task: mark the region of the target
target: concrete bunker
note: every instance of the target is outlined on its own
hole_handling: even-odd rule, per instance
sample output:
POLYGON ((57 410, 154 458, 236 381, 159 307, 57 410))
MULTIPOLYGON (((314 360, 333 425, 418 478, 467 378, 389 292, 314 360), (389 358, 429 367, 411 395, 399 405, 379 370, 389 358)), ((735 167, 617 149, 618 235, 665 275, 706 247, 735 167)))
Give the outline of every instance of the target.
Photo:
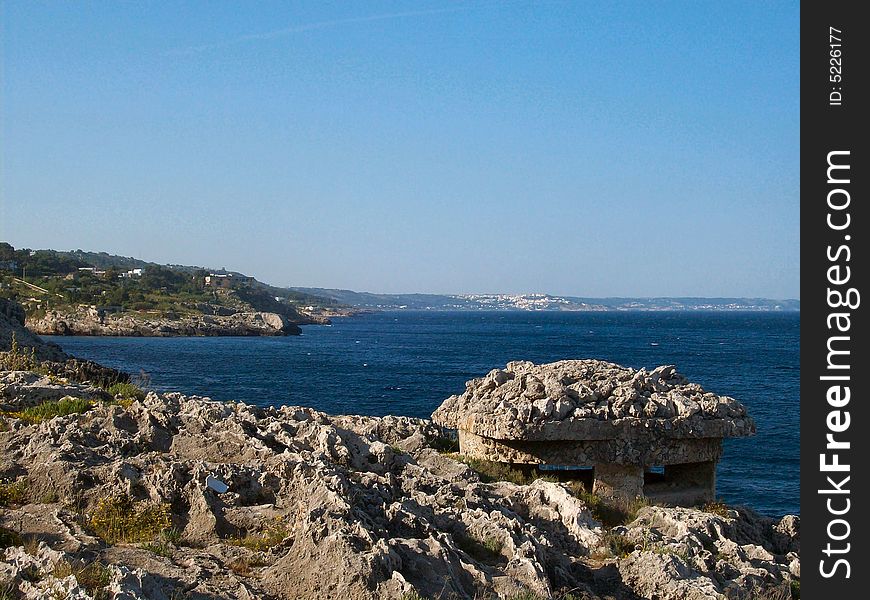
POLYGON ((598 360, 567 360, 539 365, 523 361, 509 362, 505 369, 492 370, 487 376, 469 381, 463 394, 449 397, 433 414, 433 420, 443 427, 457 430, 460 453, 480 459, 546 469, 583 468, 592 484, 592 491, 606 497, 634 498, 640 496, 668 504, 688 505, 715 500, 716 466, 722 452, 722 438, 753 435, 756 427, 742 404, 732 398, 713 394, 677 373, 674 366, 661 366, 651 371, 633 369, 598 360))

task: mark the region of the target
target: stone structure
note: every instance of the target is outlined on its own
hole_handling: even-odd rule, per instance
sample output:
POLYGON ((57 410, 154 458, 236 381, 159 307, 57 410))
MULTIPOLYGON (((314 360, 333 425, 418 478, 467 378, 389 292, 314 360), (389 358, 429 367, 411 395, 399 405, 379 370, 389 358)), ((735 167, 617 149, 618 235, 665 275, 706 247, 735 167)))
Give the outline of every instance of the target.
POLYGON ((567 360, 543 365, 517 361, 466 383, 466 393, 448 398, 432 415, 436 424, 458 431, 460 453, 478 458, 507 463, 585 469, 594 482, 593 491, 604 496, 631 498, 641 496, 671 504, 688 504, 715 499, 715 466, 721 454, 721 438, 753 435, 756 427, 742 404, 732 398, 709 393, 676 372, 674 366, 661 366, 651 371, 631 369, 599 360, 567 360))

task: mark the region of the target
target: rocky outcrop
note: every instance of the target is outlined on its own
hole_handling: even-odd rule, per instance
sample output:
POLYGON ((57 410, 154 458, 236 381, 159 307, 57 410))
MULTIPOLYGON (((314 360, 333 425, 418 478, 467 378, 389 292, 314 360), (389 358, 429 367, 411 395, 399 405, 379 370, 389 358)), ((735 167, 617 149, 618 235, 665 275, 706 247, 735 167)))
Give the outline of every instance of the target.
POLYGON ((681 600, 704 600, 712 598, 791 598, 790 583, 800 578, 799 520, 791 515, 778 520, 762 517, 747 510, 724 510, 722 515, 677 508, 648 507, 641 510, 636 520, 616 533, 634 544, 635 550, 618 562, 624 581, 642 597, 681 600))
POLYGON ((34 349, 37 360, 63 361, 69 358, 58 345, 46 342, 25 327, 25 312, 22 306, 16 302, 0 298, 0 351, 7 351, 12 347, 13 337, 20 348, 34 349))
POLYGON ((24 326, 25 320, 23 308, 17 303, 0 298, 0 369, 38 369, 42 374, 70 379, 76 382, 90 382, 96 385, 106 386, 119 382, 127 382, 130 378, 128 374, 103 366, 91 361, 74 358, 64 353, 58 345, 45 341, 24 326))
POLYGON ((28 371, 0 371, 0 412, 12 412, 32 407, 47 402, 56 401, 69 396, 93 400, 110 400, 111 396, 101 388, 88 384, 82 384, 52 375, 43 375, 28 371))
POLYGON ((269 312, 232 312, 225 309, 218 314, 187 314, 183 315, 171 313, 156 314, 127 312, 123 313, 114 313, 95 307, 80 306, 73 310, 49 310, 45 315, 27 322, 28 328, 41 335, 128 336, 162 337, 179 336, 265 336, 298 335, 302 331, 297 325, 281 314, 269 312))
MULTIPOLYGON (((575 598, 635 600, 642 598, 743 598, 788 586, 799 572, 797 518, 774 521, 740 510, 721 517, 690 509, 648 508, 625 528, 607 532, 566 484, 538 479, 527 486, 504 482, 485 483, 465 464, 434 449, 439 430, 430 421, 403 417, 332 416, 303 407, 264 408, 172 393, 149 393, 144 399, 120 403, 95 400, 88 411, 33 423, 7 414, 0 429, 0 478, 27 483, 27 499, 0 511, 0 525, 22 538, 11 542, 0 565, 0 577, 26 597, 94 598, 95 591, 79 581, 67 566, 96 562, 101 570, 100 597, 134 599, 175 597, 286 599, 510 598, 521 592, 549 599, 570 590, 575 598), (162 506, 174 534, 149 543, 100 540, 100 510, 112 498, 125 498, 129 514, 147 514, 141 508, 162 506), (611 550, 615 535, 631 550, 624 556, 611 550)), ((4 374, 3 400, 6 410, 19 410, 40 398, 91 393, 83 387, 58 388, 58 383, 30 374, 4 374)), ((120 508, 113 512, 116 526, 127 518, 120 508)))

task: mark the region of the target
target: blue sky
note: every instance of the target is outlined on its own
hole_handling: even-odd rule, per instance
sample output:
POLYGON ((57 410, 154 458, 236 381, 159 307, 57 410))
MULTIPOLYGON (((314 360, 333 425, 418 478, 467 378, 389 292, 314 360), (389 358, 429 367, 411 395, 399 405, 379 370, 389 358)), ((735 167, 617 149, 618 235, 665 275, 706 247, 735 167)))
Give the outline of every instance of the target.
POLYGON ((100 250, 152 260, 236 269, 277 285, 323 286, 386 292, 543 292, 589 296, 732 296, 799 297, 799 5, 791 2, 153 2, 37 3, 5 0, 2 4, 2 77, 0 92, 0 238, 18 247, 100 250))

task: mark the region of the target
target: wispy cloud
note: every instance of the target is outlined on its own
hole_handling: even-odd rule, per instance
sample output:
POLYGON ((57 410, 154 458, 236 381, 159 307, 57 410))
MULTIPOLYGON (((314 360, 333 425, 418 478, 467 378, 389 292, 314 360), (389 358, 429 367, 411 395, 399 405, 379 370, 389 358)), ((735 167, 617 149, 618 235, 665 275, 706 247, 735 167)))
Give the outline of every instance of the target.
POLYGON ((176 55, 193 54, 215 50, 241 44, 259 41, 265 41, 314 30, 333 28, 345 25, 432 15, 438 14, 451 13, 468 10, 473 7, 467 6, 459 6, 457 7, 400 12, 372 15, 301 24, 266 32, 248 34, 217 42, 174 49, 166 52, 165 55, 176 55))

